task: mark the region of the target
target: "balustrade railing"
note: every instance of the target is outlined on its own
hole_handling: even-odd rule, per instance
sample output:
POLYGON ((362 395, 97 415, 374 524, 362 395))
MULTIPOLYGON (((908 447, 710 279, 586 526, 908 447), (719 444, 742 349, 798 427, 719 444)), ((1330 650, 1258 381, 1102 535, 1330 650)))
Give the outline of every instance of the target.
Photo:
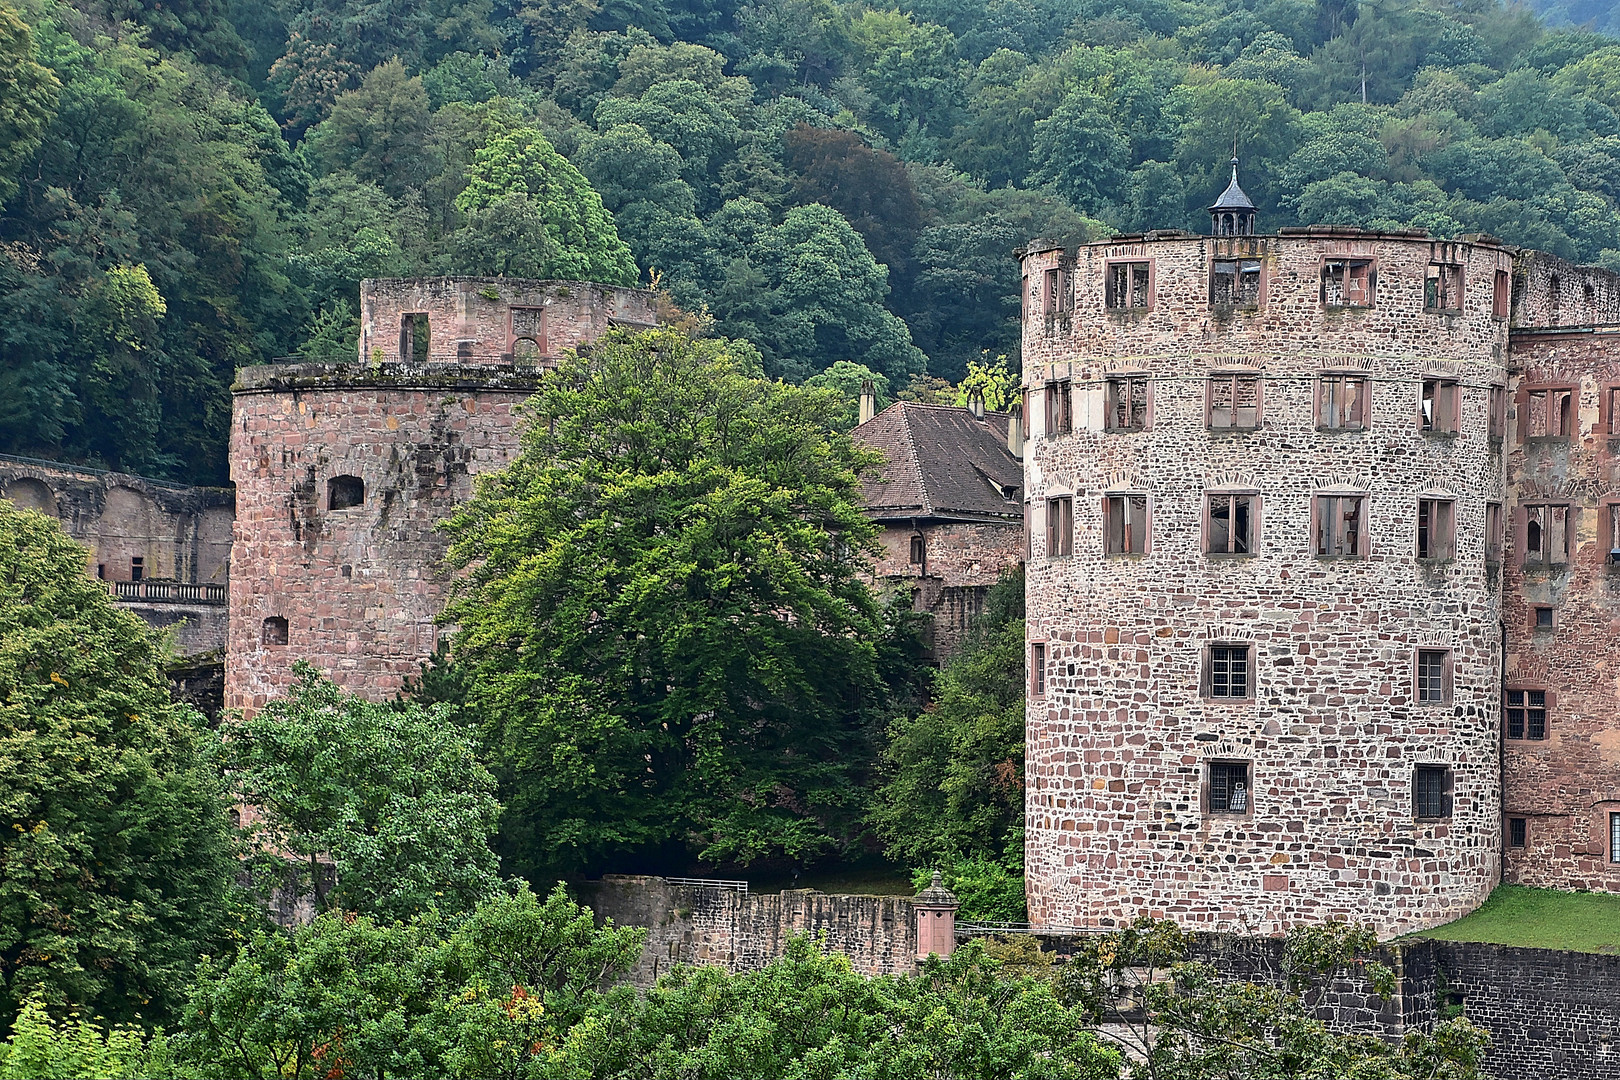
POLYGON ((227 603, 227 589, 224 585, 204 583, 192 583, 152 580, 120 581, 109 583, 114 596, 119 599, 166 603, 184 603, 214 605, 223 605, 227 603))

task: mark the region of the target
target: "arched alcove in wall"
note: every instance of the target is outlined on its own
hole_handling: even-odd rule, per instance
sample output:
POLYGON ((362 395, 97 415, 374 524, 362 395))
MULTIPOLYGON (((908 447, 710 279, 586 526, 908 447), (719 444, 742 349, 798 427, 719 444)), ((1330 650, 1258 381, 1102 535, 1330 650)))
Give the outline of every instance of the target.
POLYGON ((57 504, 54 492, 43 481, 28 477, 13 479, 4 487, 4 496, 18 507, 37 511, 53 517, 57 517, 57 504))

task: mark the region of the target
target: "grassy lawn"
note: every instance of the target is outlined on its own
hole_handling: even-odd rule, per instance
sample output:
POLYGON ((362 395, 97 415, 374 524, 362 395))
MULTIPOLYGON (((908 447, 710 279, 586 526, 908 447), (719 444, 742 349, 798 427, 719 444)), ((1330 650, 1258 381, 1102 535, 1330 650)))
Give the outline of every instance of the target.
POLYGON ((1620 896, 1567 892, 1507 885, 1498 886, 1480 908, 1460 920, 1411 936, 1582 952, 1620 953, 1620 896))

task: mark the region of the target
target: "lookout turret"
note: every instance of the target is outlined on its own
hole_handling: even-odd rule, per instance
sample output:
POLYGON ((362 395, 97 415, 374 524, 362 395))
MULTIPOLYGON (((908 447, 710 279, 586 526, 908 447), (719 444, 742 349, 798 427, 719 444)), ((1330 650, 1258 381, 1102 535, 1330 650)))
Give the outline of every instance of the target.
POLYGON ((1208 208, 1212 218, 1212 234, 1216 236, 1252 236, 1255 231, 1256 207, 1239 185, 1238 174, 1239 159, 1235 156, 1231 159, 1232 175, 1230 183, 1212 206, 1208 208))

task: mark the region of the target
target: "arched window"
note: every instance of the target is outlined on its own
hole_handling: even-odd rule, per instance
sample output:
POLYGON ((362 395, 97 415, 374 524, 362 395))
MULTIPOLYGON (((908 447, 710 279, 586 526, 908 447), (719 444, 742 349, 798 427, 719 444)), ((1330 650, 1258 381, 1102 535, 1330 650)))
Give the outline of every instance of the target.
POLYGON ((264 618, 262 626, 262 644, 268 646, 284 646, 288 644, 288 622, 286 618, 277 616, 264 618))
POLYGON ((364 501, 364 481, 359 477, 351 475, 334 476, 328 481, 329 499, 329 510, 341 510, 361 506, 364 501))

